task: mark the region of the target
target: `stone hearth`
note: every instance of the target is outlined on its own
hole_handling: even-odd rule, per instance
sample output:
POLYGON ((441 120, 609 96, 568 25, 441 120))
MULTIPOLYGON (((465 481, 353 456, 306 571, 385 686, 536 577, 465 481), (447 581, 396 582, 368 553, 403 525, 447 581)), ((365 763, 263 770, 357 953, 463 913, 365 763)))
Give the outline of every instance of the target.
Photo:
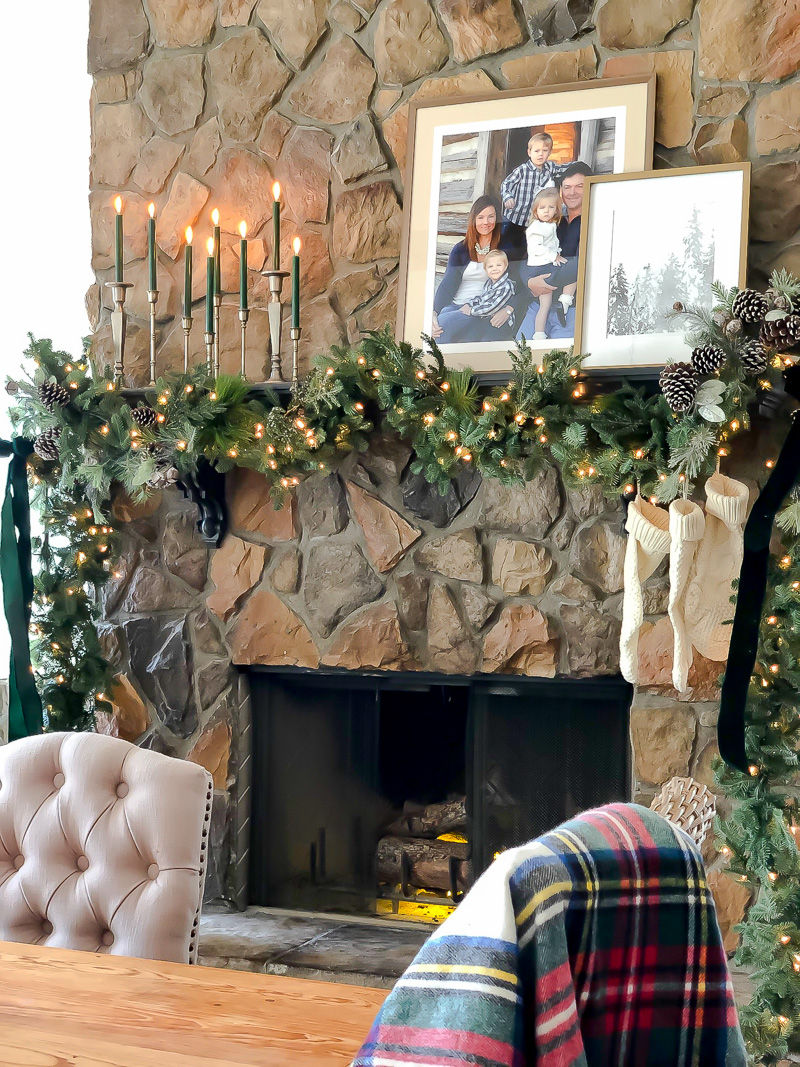
MULTIPOLYGON (((556 467, 547 467, 527 486, 504 487, 466 470, 443 497, 409 470, 410 449, 393 435, 375 435, 367 452, 348 456, 335 472, 311 476, 276 510, 260 475, 242 469, 226 480, 231 529, 220 548, 209 552, 196 534, 194 508, 173 489, 138 507, 121 497, 114 502, 114 515, 125 522, 125 550, 105 595, 103 641, 119 673, 113 695, 116 712, 100 723, 101 729, 201 763, 214 774, 216 794, 208 896, 245 903, 250 713, 246 680, 233 667, 257 664, 470 675, 476 673, 585 678, 617 673, 624 541, 622 508, 595 488, 566 491, 556 467)), ((658 572, 646 585, 646 621, 640 645, 641 683, 631 713, 636 797, 646 801, 674 774, 689 773, 710 784, 719 664, 697 659, 691 678, 692 690, 679 698, 670 686, 666 575, 658 572)))

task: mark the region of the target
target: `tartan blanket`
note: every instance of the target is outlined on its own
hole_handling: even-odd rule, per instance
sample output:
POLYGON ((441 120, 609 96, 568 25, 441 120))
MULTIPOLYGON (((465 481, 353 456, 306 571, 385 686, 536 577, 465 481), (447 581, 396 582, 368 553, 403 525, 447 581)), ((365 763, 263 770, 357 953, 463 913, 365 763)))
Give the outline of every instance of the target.
POLYGON ((716 916, 699 851, 689 837, 655 813, 637 805, 615 804, 585 813, 529 844, 503 853, 476 883, 450 918, 431 936, 388 997, 352 1067, 575 1067, 745 1067, 747 1061, 716 916))

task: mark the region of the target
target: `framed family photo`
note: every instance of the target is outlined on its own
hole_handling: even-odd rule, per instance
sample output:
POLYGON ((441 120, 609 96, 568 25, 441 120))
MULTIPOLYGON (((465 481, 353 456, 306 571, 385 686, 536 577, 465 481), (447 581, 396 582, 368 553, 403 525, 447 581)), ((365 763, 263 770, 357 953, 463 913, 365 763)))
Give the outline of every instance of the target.
POLYGON ((750 163, 680 168, 637 174, 593 176, 586 179, 583 212, 584 241, 580 249, 575 338, 576 349, 586 354, 582 366, 593 371, 653 369, 685 356, 684 325, 673 312, 676 302, 710 311, 715 301, 711 285, 716 281, 727 287, 745 287, 750 173, 750 163))
POLYGON ((398 337, 418 345, 423 334, 435 337, 449 366, 502 374, 510 365, 508 350, 521 337, 536 351, 572 345, 578 300, 578 252, 583 243, 581 210, 586 179, 644 170, 652 165, 655 76, 582 83, 411 105, 404 233, 398 312, 398 337))

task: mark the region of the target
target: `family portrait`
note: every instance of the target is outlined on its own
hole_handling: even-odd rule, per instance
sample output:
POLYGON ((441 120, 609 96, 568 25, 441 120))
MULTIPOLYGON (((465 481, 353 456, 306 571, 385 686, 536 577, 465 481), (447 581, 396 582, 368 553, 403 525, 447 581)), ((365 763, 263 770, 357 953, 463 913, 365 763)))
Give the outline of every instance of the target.
POLYGON ((536 351, 572 343, 579 300, 579 250, 582 242, 584 186, 588 180, 646 168, 651 164, 654 78, 625 78, 613 81, 513 91, 482 98, 411 103, 409 133, 409 156, 398 330, 412 344, 427 335, 435 339, 449 365, 499 373, 509 366, 508 349, 523 339, 536 351))
POLYGON ((529 124, 513 128, 447 134, 442 137, 438 222, 430 332, 439 344, 507 342, 519 337, 531 343, 572 337, 584 181, 587 175, 613 172, 616 118, 609 116, 576 121, 529 124))

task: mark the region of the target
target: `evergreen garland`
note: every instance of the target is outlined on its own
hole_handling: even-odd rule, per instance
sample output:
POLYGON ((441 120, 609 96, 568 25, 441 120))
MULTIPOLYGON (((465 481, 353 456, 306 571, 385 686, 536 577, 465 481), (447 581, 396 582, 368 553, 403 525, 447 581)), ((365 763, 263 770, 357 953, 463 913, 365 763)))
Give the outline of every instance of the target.
MULTIPOLYGON (((532 477, 544 461, 555 459, 568 485, 599 484, 611 495, 640 493, 666 504, 712 472, 731 439, 749 426, 748 408, 758 390, 774 388, 784 358, 773 347, 764 373, 750 351, 754 342, 733 312, 738 292, 715 287, 716 304, 710 312, 675 307, 689 319, 689 347, 714 346, 726 359, 701 379, 694 402, 685 412, 673 413, 663 396, 628 385, 604 395, 580 371, 580 356, 557 350, 536 359, 524 344, 511 353, 512 369, 506 386, 481 394, 470 372, 447 369, 436 344, 427 339, 430 354, 393 338, 389 330, 369 335, 357 348, 338 348, 321 358, 285 408, 274 393, 256 391, 238 376, 208 377, 204 368, 161 378, 146 397, 154 417, 139 409, 136 416, 109 377, 91 370, 88 351, 78 361, 31 337, 32 377, 13 386, 20 395, 11 416, 17 433, 32 440, 46 433, 45 457, 31 456, 30 473, 44 525, 34 603, 33 648, 36 673, 50 729, 92 729, 95 710, 108 710, 113 676, 97 634, 102 588, 114 576, 120 541, 109 503, 120 486, 137 501, 174 476, 193 473, 202 459, 225 471, 239 465, 263 472, 277 501, 308 472, 327 468, 341 452, 366 448, 372 424, 382 419, 413 446, 413 470, 444 491, 465 464, 506 483, 532 477)), ((793 498, 778 520, 792 544, 775 569, 748 713, 747 742, 755 763, 751 777, 719 768, 719 785, 739 804, 719 826, 720 844, 734 874, 759 892, 741 931, 740 962, 756 965, 754 1003, 741 1014, 751 1053, 769 1065, 800 1045, 800 867, 796 835, 797 804, 789 785, 797 770, 800 729, 800 500, 793 498)), ((774 273, 769 291, 773 307, 794 307, 800 285, 791 275, 774 273)))

